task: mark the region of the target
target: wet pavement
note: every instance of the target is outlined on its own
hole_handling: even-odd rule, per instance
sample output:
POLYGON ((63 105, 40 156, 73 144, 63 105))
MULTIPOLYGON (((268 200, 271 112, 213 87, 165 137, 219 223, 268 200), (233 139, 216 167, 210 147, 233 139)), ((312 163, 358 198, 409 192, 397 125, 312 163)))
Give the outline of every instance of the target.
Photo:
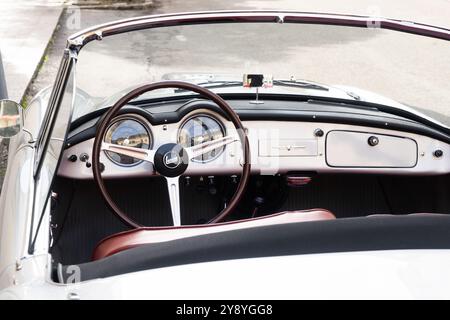
POLYGON ((56 25, 62 10, 61 4, 63 0, 1 0, 0 7, 0 49, 2 53, 8 88, 9 98, 16 101, 20 101, 42 57, 56 25))
POLYGON ((57 27, 53 40, 46 53, 47 57, 39 71, 38 75, 34 78, 30 85, 26 94, 28 102, 41 90, 53 84, 66 43, 67 38, 71 35, 81 30, 94 25, 116 20, 143 15, 148 15, 154 13, 153 9, 139 10, 118 10, 80 9, 75 6, 67 8, 63 13, 57 27))
POLYGON ((312 1, 304 0, 242 0, 238 1, 222 0, 165 0, 160 2, 161 6, 155 10, 159 13, 186 12, 209 10, 247 10, 251 9, 272 10, 291 10, 307 12, 321 12, 377 16, 408 20, 450 28, 450 0, 432 0, 428 1, 418 0, 340 0, 316 0, 312 1))
MULTIPOLYGON (((147 14, 206 10, 271 9, 330 12, 382 16, 415 21, 443 26, 450 27, 450 20, 448 16, 450 9, 450 0, 436 0, 425 2, 418 0, 403 0, 399 1, 381 0, 358 0, 336 1, 322 0, 310 1, 288 0, 252 0, 242 1, 210 0, 206 1, 200 0, 165 0, 155 2, 156 8, 148 10, 81 10, 75 15, 69 15, 62 22, 61 32, 57 37, 62 37, 89 26, 108 21, 147 14)), ((20 100, 40 61, 45 48, 55 26, 61 10, 61 0, 2 0, 0 6, 0 49, 3 53, 10 97, 15 100, 20 100)), ((41 86, 37 85, 29 92, 32 94, 39 90, 41 86)), ((43 86, 50 81, 41 80, 43 86)), ((44 63, 51 58, 44 57, 44 63)))

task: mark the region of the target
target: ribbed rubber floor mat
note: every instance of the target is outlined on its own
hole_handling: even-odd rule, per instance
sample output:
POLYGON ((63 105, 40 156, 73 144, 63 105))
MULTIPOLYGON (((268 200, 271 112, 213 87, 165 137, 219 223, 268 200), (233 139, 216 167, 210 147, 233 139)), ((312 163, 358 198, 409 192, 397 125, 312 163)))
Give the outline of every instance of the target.
MULTIPOLYGON (((58 192, 57 216, 60 220, 54 221, 58 226, 55 237, 56 239, 53 253, 58 256, 62 263, 69 264, 89 261, 95 246, 101 239, 118 232, 129 230, 106 207, 96 185, 91 181, 77 181, 65 179, 59 179, 55 188, 58 192)), ((121 209, 137 222, 146 226, 171 226, 172 222, 167 186, 164 178, 152 178, 150 179, 116 180, 106 181, 109 192, 121 209)), ((211 219, 219 212, 216 197, 196 191, 195 187, 190 188, 184 187, 182 182, 181 198, 182 204, 182 224, 194 224, 211 219)))
POLYGON ((339 175, 333 176, 315 176, 310 184, 297 188, 290 188, 288 198, 282 209, 285 210, 296 210, 316 208, 322 208, 327 209, 334 213, 337 217, 351 217, 371 214, 376 213, 391 213, 388 202, 383 193, 376 176, 365 176, 361 178, 357 176, 339 175))
MULTIPOLYGON (((333 212, 337 218, 351 217, 385 213, 404 214, 419 212, 450 213, 450 197, 446 196, 449 191, 449 176, 423 177, 411 177, 364 175, 316 175, 310 184, 297 188, 280 188, 281 199, 286 199, 281 207, 277 206, 273 211, 296 210, 318 208, 324 208, 333 212), (288 192, 287 198, 283 193, 288 192)), ((52 253, 56 260, 66 265, 89 261, 95 245, 105 237, 128 229, 107 209, 97 188, 93 181, 78 181, 59 178, 54 188, 58 193, 58 202, 52 223, 58 226, 54 231, 55 239, 52 253)), ((163 178, 140 179, 107 181, 107 185, 113 198, 121 208, 139 223, 149 226, 157 226, 172 225, 172 220, 166 183, 163 178)), ((206 187, 194 183, 188 188, 181 183, 181 194, 182 224, 195 224, 204 223, 213 217, 221 210, 220 206, 224 183, 218 183, 219 188, 216 194, 212 196, 206 187)), ((255 191, 249 186, 247 198, 242 200, 242 204, 248 203, 237 210, 239 218, 250 218, 255 191)), ((270 189, 272 195, 278 189, 270 189)))
MULTIPOLYGON (((73 187, 73 199, 70 199, 71 195, 67 192, 59 192, 61 202, 71 202, 71 204, 61 203, 57 205, 63 210, 69 206, 65 220, 59 222, 60 228, 63 228, 61 235, 57 242, 60 258, 65 263, 76 263, 89 260, 94 248, 95 244, 105 237, 115 233, 130 229, 125 226, 107 209, 97 188, 91 181, 75 181, 73 187)), ((161 179, 152 179, 152 183, 143 179, 138 179, 131 182, 124 180, 107 181, 107 185, 111 195, 123 211, 127 213, 138 222, 144 225, 171 225, 172 221, 169 209, 169 201, 165 182, 161 179)))

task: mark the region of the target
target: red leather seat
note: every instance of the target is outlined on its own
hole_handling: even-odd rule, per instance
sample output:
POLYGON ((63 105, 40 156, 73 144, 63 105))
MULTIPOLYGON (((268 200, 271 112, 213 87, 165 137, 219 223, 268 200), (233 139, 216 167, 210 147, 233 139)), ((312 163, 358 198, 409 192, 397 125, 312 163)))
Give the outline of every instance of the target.
POLYGON ((278 224, 292 223, 323 220, 331 220, 337 218, 330 211, 323 209, 311 209, 313 210, 290 211, 282 212, 266 216, 243 220, 227 222, 215 224, 195 225, 176 227, 145 228, 145 227, 119 233, 103 239, 97 246, 94 251, 93 260, 101 259, 111 255, 140 245, 167 241, 200 235, 226 231, 278 224))

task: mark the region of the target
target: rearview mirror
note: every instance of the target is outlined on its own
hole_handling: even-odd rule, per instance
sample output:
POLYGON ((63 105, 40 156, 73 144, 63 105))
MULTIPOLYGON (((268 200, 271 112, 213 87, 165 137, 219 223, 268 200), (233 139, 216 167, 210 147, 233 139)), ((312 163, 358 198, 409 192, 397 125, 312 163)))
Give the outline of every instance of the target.
POLYGON ((5 138, 9 138, 14 136, 19 133, 21 129, 22 119, 22 107, 17 103, 13 101, 9 100, 0 100, 0 137, 5 138))

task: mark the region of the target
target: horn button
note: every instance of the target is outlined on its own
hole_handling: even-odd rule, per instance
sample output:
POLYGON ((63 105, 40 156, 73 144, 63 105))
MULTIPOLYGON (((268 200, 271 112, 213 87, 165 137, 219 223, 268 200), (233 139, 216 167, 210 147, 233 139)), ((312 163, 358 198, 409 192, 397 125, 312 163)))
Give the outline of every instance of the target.
POLYGON ((154 157, 154 165, 156 170, 162 175, 168 177, 175 177, 179 176, 185 172, 188 166, 189 159, 188 158, 187 153, 179 144, 170 143, 160 146, 157 150, 154 157))

